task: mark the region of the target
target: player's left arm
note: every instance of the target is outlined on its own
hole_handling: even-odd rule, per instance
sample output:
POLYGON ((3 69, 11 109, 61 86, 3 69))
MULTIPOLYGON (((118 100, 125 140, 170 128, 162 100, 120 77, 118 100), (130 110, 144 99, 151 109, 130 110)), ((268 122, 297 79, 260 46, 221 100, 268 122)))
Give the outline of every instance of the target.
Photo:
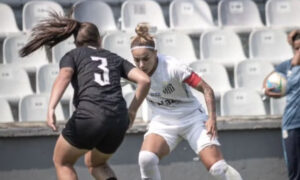
POLYGON ((216 118, 216 114, 215 97, 213 89, 200 77, 195 73, 193 71, 190 76, 183 81, 197 90, 203 93, 206 102, 208 113, 209 118, 207 122, 206 121, 206 126, 208 133, 212 135, 212 138, 217 136, 216 118))

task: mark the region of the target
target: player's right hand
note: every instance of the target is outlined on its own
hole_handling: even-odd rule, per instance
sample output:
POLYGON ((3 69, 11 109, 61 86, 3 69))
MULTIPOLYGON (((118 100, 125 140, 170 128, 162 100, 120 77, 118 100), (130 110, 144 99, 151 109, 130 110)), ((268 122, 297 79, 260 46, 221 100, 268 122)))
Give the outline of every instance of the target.
POLYGON ((284 95, 278 92, 276 92, 272 91, 276 88, 265 88, 265 94, 270 97, 277 98, 279 98, 283 96, 284 95))
POLYGON ((48 110, 47 119, 47 123, 48 127, 50 127, 53 131, 57 131, 58 127, 57 129, 56 120, 56 118, 54 109, 50 109, 48 110))

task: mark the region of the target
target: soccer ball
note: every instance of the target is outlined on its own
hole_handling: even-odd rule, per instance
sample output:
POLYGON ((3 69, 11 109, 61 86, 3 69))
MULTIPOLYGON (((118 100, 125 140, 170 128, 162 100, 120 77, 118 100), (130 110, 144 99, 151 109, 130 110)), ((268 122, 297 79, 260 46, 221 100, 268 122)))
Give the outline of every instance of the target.
POLYGON ((266 87, 269 88, 275 88, 270 91, 280 93, 282 94, 285 94, 286 91, 286 87, 287 81, 285 77, 282 73, 274 72, 268 77, 266 84, 266 87))

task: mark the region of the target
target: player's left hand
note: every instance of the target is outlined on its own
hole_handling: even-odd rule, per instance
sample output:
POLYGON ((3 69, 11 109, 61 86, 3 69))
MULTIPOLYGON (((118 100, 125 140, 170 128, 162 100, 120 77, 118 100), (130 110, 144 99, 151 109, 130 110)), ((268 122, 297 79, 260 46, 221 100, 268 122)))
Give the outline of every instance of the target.
POLYGON ((128 129, 130 129, 133 125, 134 121, 136 117, 136 112, 134 111, 129 110, 128 112, 129 116, 130 123, 128 129))
POLYGON ((211 140, 212 139, 217 137, 217 131, 216 120, 210 119, 208 119, 208 122, 207 120, 205 125, 207 130, 207 134, 210 135, 211 140))

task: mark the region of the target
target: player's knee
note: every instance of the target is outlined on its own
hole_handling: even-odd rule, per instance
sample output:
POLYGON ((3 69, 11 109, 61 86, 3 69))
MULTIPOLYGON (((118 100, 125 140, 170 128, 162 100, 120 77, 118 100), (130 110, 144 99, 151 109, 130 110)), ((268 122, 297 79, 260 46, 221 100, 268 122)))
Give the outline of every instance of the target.
POLYGON ((53 156, 52 159, 53 163, 55 167, 63 166, 64 164, 61 159, 55 156, 53 156))
POLYGON ((209 172, 214 176, 219 176, 225 174, 227 170, 228 166, 228 164, 223 160, 221 160, 215 163, 210 167, 209 172))
POLYGON ((159 162, 159 159, 157 155, 152 152, 148 151, 140 151, 139 156, 139 166, 144 169, 150 168, 154 166, 157 166, 159 162))
POLYGON ((238 172, 224 161, 225 160, 220 160, 212 165, 209 171, 211 175, 218 179, 219 180, 242 180, 242 178, 238 172))

